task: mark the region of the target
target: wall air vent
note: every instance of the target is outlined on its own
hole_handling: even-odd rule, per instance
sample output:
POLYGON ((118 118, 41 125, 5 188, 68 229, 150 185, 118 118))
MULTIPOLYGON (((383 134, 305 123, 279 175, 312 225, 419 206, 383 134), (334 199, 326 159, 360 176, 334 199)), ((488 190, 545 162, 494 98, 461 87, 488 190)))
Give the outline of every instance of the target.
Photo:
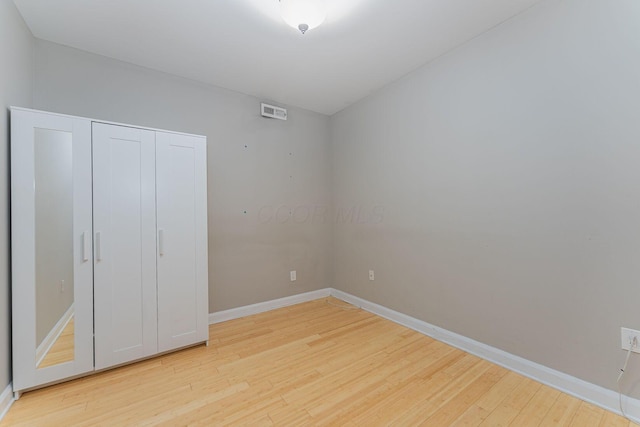
POLYGON ((261 115, 264 117, 273 118, 281 120, 287 120, 287 110, 283 108, 271 105, 265 103, 261 103, 261 115))

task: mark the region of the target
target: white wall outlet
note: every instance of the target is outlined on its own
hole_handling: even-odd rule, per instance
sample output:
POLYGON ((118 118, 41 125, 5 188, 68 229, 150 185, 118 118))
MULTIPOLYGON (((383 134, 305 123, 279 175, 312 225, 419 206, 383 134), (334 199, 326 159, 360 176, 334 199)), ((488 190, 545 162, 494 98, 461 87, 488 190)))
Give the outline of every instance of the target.
POLYGON ((295 270, 291 271, 290 272, 290 280, 291 282, 295 282, 297 279, 297 275, 295 270))
POLYGON ((374 281, 375 279, 374 270, 369 270, 369 279, 370 281, 374 281))
POLYGON ((59 290, 61 294, 62 293, 65 291, 65 282, 64 280, 60 280, 59 290))
POLYGON ((633 352, 640 353, 640 331, 626 328, 621 328, 621 345, 622 349, 627 350, 631 347, 633 343, 633 339, 636 338, 636 345, 632 349, 633 352))

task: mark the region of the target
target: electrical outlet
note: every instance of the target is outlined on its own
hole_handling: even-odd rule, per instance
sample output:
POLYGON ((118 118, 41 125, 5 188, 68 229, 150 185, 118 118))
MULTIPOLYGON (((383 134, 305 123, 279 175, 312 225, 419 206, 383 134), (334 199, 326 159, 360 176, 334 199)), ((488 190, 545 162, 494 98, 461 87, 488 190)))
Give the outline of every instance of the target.
POLYGON ((374 281, 375 279, 374 270, 369 270, 369 279, 370 281, 374 281))
POLYGON ((633 352, 640 353, 640 331, 626 328, 621 328, 621 345, 622 349, 627 350, 632 347, 634 338, 636 339, 636 345, 632 349, 633 352))
POLYGON ((65 282, 64 280, 60 280, 59 290, 61 294, 62 293, 65 291, 65 282))
POLYGON ((291 271, 290 272, 290 280, 291 282, 295 282, 297 279, 297 275, 295 270, 291 271))

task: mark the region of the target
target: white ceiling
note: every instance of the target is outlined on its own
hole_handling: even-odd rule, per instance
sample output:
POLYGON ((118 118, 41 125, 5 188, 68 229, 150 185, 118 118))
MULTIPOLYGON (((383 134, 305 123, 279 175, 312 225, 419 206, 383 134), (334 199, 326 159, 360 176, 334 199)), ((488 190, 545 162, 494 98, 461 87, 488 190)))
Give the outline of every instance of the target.
POLYGON ((328 18, 323 25, 302 35, 282 22, 278 12, 278 0, 14 0, 35 37, 255 96, 262 99, 299 107, 330 115, 531 6, 540 0, 327 0, 328 18))

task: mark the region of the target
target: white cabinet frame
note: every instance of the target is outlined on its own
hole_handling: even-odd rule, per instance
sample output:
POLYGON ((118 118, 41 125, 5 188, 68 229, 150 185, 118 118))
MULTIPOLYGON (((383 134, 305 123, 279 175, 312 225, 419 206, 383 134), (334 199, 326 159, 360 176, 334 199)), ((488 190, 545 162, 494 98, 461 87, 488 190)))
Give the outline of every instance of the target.
MULTIPOLYGON (((12 290, 13 386, 16 399, 24 391, 171 350, 208 341, 208 306, 206 137, 172 132, 20 108, 11 107, 12 290), (34 161, 35 132, 37 128, 67 132, 72 134, 73 205, 74 353, 74 360, 47 367, 36 369, 36 285, 35 168, 34 161), (118 162, 103 163, 109 144, 96 143, 96 135, 101 128, 115 131, 116 138, 129 139, 140 146, 140 178, 137 199, 143 206, 134 221, 140 221, 138 245, 144 253, 139 257, 140 269, 127 262, 123 268, 141 276, 139 291, 145 294, 136 304, 141 307, 140 323, 143 338, 127 349, 126 340, 119 340, 125 324, 109 329, 119 308, 113 306, 114 298, 105 298, 116 286, 108 282, 115 274, 100 272, 102 266, 117 270, 118 265, 109 264, 115 251, 111 218, 99 211, 112 205, 112 199, 96 196, 96 192, 111 191, 104 174, 117 174, 118 162), (112 306, 101 311, 102 299, 112 306)), ((120 225, 126 228, 128 219, 121 217, 120 225)), ((120 232, 119 248, 126 245, 120 232)), ((122 213, 122 199, 117 207, 122 213)), ((120 298, 121 306, 129 300, 120 298)), ((119 165, 135 167, 125 162, 119 165)))
POLYGON ((85 373, 93 370, 93 278, 92 261, 86 258, 87 245, 91 244, 92 221, 91 216, 91 120, 12 108, 11 147, 11 161, 12 261, 13 389, 18 391, 85 373), (35 251, 36 247, 35 224, 35 192, 34 145, 36 128, 68 132, 72 133, 73 183, 73 256, 74 278, 74 315, 75 319, 74 360, 53 366, 36 369, 35 251))

